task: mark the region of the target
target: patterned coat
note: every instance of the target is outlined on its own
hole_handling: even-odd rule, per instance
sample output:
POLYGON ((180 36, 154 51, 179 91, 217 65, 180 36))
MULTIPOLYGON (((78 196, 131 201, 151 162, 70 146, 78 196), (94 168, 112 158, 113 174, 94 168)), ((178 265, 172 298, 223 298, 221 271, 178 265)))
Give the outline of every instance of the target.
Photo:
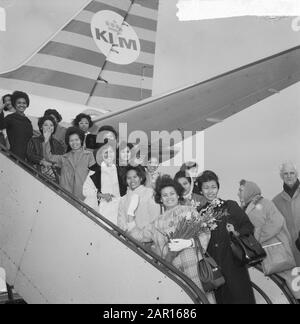
MULTIPOLYGON (((176 206, 173 210, 167 211, 162 215, 150 226, 142 231, 138 230, 137 228, 133 229, 130 233, 133 237, 140 240, 143 239, 153 240, 154 244, 154 249, 157 255, 170 262, 169 255, 168 240, 166 234, 174 232, 180 220, 191 215, 197 216, 197 213, 195 209, 189 206, 176 206)), ((202 285, 198 275, 197 264, 198 259, 196 254, 195 248, 187 248, 182 251, 173 259, 172 264, 181 271, 188 277, 202 290, 202 285)), ((198 257, 201 258, 200 253, 198 257)))

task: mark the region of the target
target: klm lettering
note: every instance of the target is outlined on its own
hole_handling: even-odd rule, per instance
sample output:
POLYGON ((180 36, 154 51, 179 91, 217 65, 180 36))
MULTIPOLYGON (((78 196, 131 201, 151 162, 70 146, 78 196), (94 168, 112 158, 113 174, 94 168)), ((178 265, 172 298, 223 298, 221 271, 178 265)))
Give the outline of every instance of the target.
POLYGON ((95 29, 96 33, 96 37, 98 40, 102 40, 115 46, 118 46, 122 48, 132 49, 136 51, 138 50, 136 41, 132 39, 127 40, 123 37, 115 37, 113 33, 112 32, 102 31, 98 28, 95 29), (117 43, 116 41, 117 38, 117 43))

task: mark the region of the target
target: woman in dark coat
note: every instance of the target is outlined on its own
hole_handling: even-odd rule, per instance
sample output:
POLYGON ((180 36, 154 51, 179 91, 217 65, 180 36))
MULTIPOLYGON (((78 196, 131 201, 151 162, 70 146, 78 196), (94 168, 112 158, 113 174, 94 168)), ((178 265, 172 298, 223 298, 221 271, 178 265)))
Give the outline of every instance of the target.
MULTIPOLYGON (((239 233, 240 236, 253 234, 254 228, 248 217, 235 201, 228 200, 224 202, 224 208, 226 208, 228 215, 224 215, 218 222, 218 226, 215 230, 211 232, 211 237, 207 251, 215 260, 220 267, 227 283, 214 292, 218 304, 255 304, 254 292, 251 286, 251 282, 247 268, 239 265, 238 261, 235 260, 230 246, 230 237, 229 232, 239 233)), ((220 186, 218 178, 216 174, 210 171, 205 171, 198 179, 201 190, 208 203, 202 208, 206 208, 213 200, 217 199, 220 186)))
POLYGON ((51 162, 46 161, 43 150, 44 137, 43 135, 45 131, 50 130, 51 134, 52 134, 49 141, 51 148, 51 153, 55 155, 62 155, 65 153, 65 149, 63 145, 57 140, 53 136, 56 130, 57 125, 52 116, 46 116, 39 119, 38 124, 40 132, 42 135, 34 137, 29 141, 27 148, 27 159, 38 171, 42 172, 45 176, 54 181, 59 182, 58 172, 57 168, 53 167, 51 162))
POLYGON ((33 128, 30 120, 25 116, 25 112, 29 105, 30 101, 28 96, 25 92, 15 91, 12 95, 12 104, 16 111, 16 112, 4 117, 4 112, 0 110, 0 130, 6 129, 7 134, 11 152, 16 155, 20 158, 24 160, 26 159, 27 145, 33 134, 33 128))

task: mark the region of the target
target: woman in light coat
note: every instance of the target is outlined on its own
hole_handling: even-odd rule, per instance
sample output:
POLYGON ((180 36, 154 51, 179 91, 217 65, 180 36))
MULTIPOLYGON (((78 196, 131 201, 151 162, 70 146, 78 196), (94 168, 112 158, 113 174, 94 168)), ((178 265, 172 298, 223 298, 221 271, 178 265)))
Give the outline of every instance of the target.
POLYGON ((300 252, 297 248, 295 243, 299 236, 300 226, 300 184, 298 172, 295 166, 291 162, 287 162, 282 164, 280 171, 280 175, 283 181, 283 191, 273 198, 274 203, 285 219, 287 224, 287 227, 292 238, 292 248, 294 255, 296 261, 297 267, 300 267, 300 252))
MULTIPOLYGON (((142 230, 146 228, 158 218, 160 214, 160 205, 155 203, 153 189, 145 187, 146 179, 146 175, 143 167, 139 166, 135 167, 129 166, 126 172, 126 179, 128 187, 127 193, 121 200, 118 215, 118 226, 125 231, 130 231, 132 228, 131 224, 134 223, 138 230, 142 230)), ((152 242, 147 238, 141 237, 140 240, 145 243, 152 242)))
POLYGON ((45 142, 43 144, 44 156, 46 160, 53 163, 58 166, 61 170, 60 185, 66 190, 73 194, 77 198, 84 201, 85 197, 83 195, 83 186, 89 173, 89 168, 93 166, 96 162, 92 152, 83 149, 84 136, 83 132, 76 128, 72 127, 67 130, 66 137, 66 143, 68 146, 68 150, 66 154, 60 155, 56 155, 52 154, 51 149, 50 140, 52 133, 48 131, 44 133, 45 142))
POLYGON ((84 203, 93 209, 98 212, 99 205, 98 200, 98 190, 93 181, 91 178, 95 173, 95 171, 90 171, 83 186, 83 195, 85 198, 84 203))
MULTIPOLYGON (((291 274, 291 272, 296 265, 291 247, 291 237, 286 225, 286 221, 273 202, 262 197, 260 188, 253 182, 242 180, 240 183, 239 193, 238 193, 241 203, 247 214, 250 220, 255 227, 255 238, 267 249, 271 249, 273 245, 282 243, 284 248, 283 250, 286 254, 284 258, 290 261, 290 268, 285 271, 278 273, 277 274, 284 278, 297 299, 300 299, 300 293, 294 293, 291 284, 294 278, 291 274)), ((282 255, 272 255, 272 258, 282 259, 282 255)), ((273 254, 276 250, 268 250, 273 254)))
POLYGON ((123 181, 122 183, 120 168, 116 164, 116 149, 115 145, 111 144, 106 144, 97 151, 96 158, 97 164, 90 169, 96 172, 90 176, 91 180, 92 180, 97 191, 98 198, 100 201, 98 210, 101 215, 106 218, 113 223, 117 224, 118 211, 119 207, 120 199, 126 192, 127 188, 124 188, 123 181))

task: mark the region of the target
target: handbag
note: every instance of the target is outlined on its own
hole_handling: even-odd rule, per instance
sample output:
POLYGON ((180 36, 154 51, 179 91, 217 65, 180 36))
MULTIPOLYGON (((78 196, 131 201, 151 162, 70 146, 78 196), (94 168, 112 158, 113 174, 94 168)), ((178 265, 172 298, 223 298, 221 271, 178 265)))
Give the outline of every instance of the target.
POLYGON ((225 284, 225 279, 222 274, 221 270, 214 259, 206 252, 204 250, 202 246, 198 237, 194 239, 196 247, 197 267, 198 275, 203 287, 203 289, 206 293, 211 292, 217 289, 225 284), (202 256, 202 260, 199 260, 198 250, 202 256))
POLYGON ((273 244, 269 244, 263 247, 265 250, 267 255, 266 259, 262 262, 262 266, 264 274, 267 276, 276 273, 284 272, 285 271, 295 268, 296 266, 295 260, 292 254, 292 252, 287 249, 282 242, 281 242, 277 240, 273 244))
POLYGON ((252 234, 245 236, 237 236, 233 233, 230 233, 231 244, 231 248, 234 256, 243 266, 247 265, 250 266, 254 266, 262 262, 267 256, 266 252, 261 245, 255 238, 252 234))

